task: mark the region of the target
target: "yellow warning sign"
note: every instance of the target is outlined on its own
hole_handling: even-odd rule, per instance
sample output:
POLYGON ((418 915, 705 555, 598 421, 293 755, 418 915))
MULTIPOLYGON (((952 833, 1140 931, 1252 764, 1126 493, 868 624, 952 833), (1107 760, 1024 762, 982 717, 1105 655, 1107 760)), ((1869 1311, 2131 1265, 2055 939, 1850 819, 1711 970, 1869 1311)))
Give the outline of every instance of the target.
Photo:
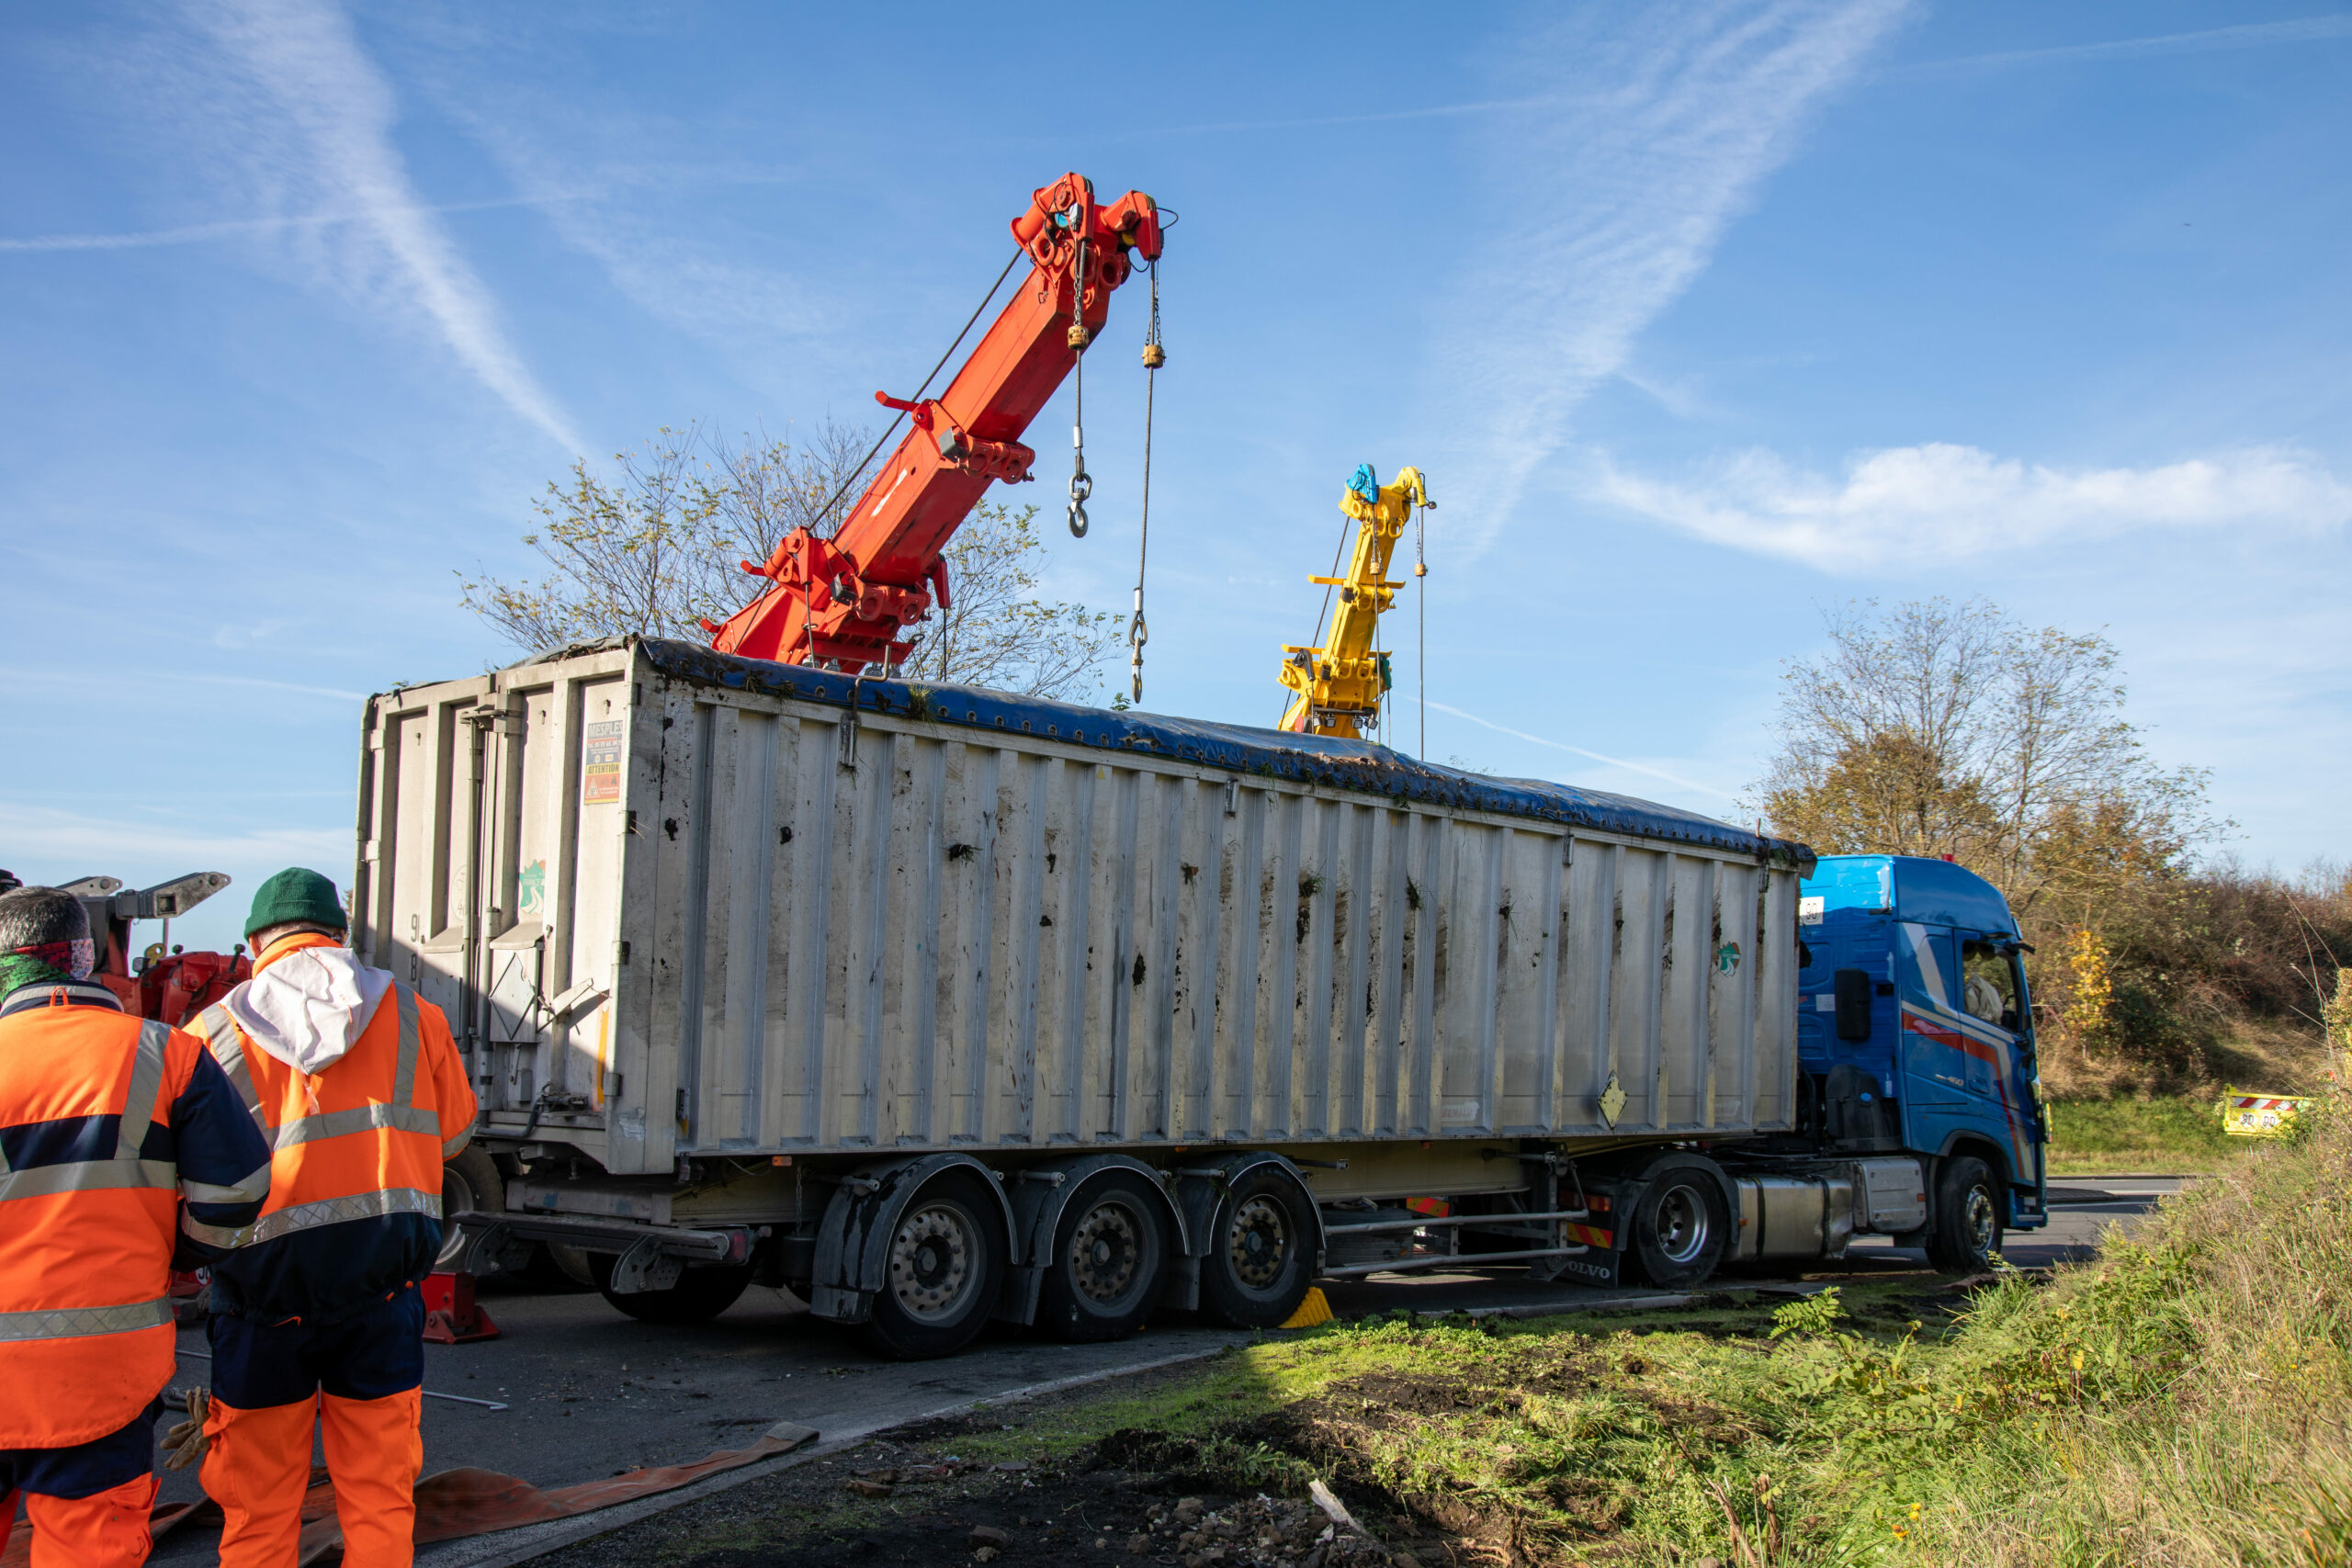
POLYGON ((583 805, 617 803, 622 795, 622 758, 624 725, 621 721, 590 723, 585 727, 582 746, 582 800, 583 805))
POLYGON ((2223 1133, 2233 1136, 2272 1137, 2281 1136, 2295 1115, 2309 1105, 2312 1097, 2257 1094, 2225 1087, 2222 1102, 2223 1133))

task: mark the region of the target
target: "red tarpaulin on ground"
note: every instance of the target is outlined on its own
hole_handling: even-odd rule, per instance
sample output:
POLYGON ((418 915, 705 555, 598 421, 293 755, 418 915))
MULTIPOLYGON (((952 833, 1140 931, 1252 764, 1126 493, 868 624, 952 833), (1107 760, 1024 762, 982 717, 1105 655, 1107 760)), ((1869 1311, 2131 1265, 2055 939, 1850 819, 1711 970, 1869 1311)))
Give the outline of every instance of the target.
MULTIPOLYGON (((687 1464, 635 1470, 604 1480, 544 1490, 516 1477, 478 1468, 456 1468, 424 1477, 417 1483, 415 1541, 418 1545, 580 1515, 685 1486, 708 1477, 786 1453, 816 1438, 814 1429, 780 1424, 746 1449, 718 1451, 687 1464)), ((326 1471, 317 1467, 303 1503, 300 1562, 308 1565, 339 1553, 343 1542, 326 1471)), ((153 1516, 153 1532, 158 1540, 183 1525, 220 1517, 217 1506, 209 1502, 159 1506, 153 1516)), ((0 1568, 29 1568, 31 1531, 20 1526, 0 1557, 0 1568)))

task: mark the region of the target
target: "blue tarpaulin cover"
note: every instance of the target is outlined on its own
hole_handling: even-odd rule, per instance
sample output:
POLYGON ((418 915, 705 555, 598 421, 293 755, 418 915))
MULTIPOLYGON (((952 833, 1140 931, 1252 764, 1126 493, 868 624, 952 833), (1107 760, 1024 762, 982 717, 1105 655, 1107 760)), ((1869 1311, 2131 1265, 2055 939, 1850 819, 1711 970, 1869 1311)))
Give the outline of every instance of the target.
MULTIPOLYGON (((1106 750, 1150 754, 1250 777, 1274 778, 1385 798, 1401 804, 1414 802, 1713 848, 1807 869, 1814 856, 1803 846, 1671 807, 1551 781, 1501 778, 1427 763, 1374 743, 1084 705, 973 687, 850 676, 808 667, 729 656, 696 643, 650 637, 639 639, 646 661, 670 678, 768 696, 816 703, 957 728, 1015 733, 1106 750)), ((544 655, 531 663, 592 650, 585 646, 544 655)))

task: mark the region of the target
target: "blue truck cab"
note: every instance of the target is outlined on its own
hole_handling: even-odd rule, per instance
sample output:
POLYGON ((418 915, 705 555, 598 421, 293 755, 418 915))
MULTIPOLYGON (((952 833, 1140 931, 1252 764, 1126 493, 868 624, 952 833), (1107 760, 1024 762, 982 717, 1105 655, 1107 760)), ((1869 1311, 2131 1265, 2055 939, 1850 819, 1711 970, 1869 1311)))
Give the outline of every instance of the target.
POLYGON ((2045 1225, 2044 1142, 2032 1022, 2017 924, 2000 892, 1973 872, 1948 861, 1908 856, 1849 855, 1822 857, 1800 890, 1799 1130, 1815 1147, 1845 1155, 1906 1154, 1920 1157, 1932 1218, 1917 1238, 1931 1251, 1952 1253, 1959 1235, 1985 1226, 2029 1229, 2045 1225))

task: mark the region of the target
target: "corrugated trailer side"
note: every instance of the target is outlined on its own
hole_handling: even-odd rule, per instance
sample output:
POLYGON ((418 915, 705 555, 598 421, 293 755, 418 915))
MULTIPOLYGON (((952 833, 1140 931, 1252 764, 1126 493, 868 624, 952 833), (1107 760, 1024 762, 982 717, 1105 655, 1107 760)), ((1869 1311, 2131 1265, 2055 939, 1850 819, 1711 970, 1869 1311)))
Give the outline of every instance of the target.
MULTIPOLYGON (((1565 823, 1493 808, 1565 786, 1508 785, 1390 762, 1385 795, 1275 773, 1244 750, 1202 761, 1136 743, 1148 719, 969 692, 862 682, 854 721, 846 681, 793 669, 789 696, 709 679, 706 655, 666 668, 639 643, 379 698, 371 728, 361 885, 363 953, 417 978, 476 1043, 490 1126, 566 1134, 616 1174, 669 1170, 681 1155, 1460 1137, 1600 1138, 1671 1133, 1716 1136, 1786 1126, 1793 1028, 1794 870, 1760 840, 1748 848, 1565 823)), ((1288 750, 1304 738, 1236 730, 1250 750, 1288 750)), ((1687 829, 1702 819, 1583 795, 1687 829)))
MULTIPOLYGON (((1670 1141, 1739 1138, 1790 1125, 1799 847, 1626 797, 1424 766, 1374 746, 763 664, 668 641, 628 639, 371 700, 362 773, 357 943, 447 1010, 481 1081, 485 1143, 532 1167, 507 1197, 539 1230, 619 1251, 620 1289, 658 1292, 688 1260, 741 1259, 748 1235, 782 1235, 820 1313, 857 1321, 886 1292, 877 1257, 916 1184, 975 1179, 996 1194, 1034 1313, 1057 1204, 1027 1194, 1140 1176, 1166 1188, 1180 1294, 1207 1289, 1197 1230, 1227 1224, 1246 1174, 1271 1159, 1298 1190, 1320 1255, 1317 1205, 1393 1202, 1411 1194, 1553 1191, 1558 1158, 1670 1141), (673 1228, 660 1245, 614 1224, 673 1228)), ((1510 1201, 1566 1257, 1563 1213, 1510 1201)))

